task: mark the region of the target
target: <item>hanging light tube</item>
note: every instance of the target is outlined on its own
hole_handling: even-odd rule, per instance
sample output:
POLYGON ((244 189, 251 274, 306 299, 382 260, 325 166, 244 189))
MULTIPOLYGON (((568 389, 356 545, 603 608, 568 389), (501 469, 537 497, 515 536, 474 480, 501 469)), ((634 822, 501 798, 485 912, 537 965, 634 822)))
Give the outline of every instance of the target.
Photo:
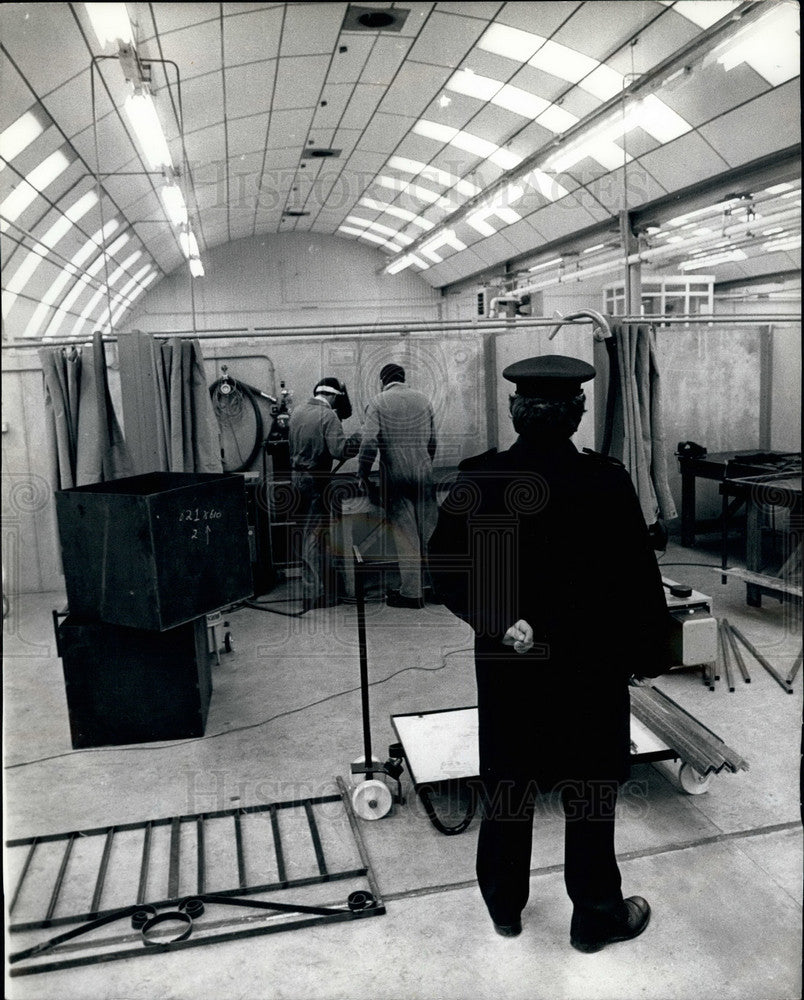
POLYGON ((127 97, 124 106, 130 122, 138 140, 141 150, 153 171, 162 171, 173 168, 171 156, 163 130, 156 111, 152 96, 145 85, 138 88, 127 97))

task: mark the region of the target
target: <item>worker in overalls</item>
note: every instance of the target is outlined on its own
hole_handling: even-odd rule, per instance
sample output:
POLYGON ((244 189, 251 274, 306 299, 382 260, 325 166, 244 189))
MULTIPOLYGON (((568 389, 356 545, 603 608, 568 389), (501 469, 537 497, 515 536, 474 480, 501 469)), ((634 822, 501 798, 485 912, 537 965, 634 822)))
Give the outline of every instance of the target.
POLYGON ((432 471, 437 445, 433 407, 425 395, 407 385, 404 367, 390 362, 380 370, 381 393, 367 408, 358 460, 358 474, 366 492, 370 493, 369 476, 375 458, 379 452, 381 495, 397 553, 401 587, 387 591, 386 602, 391 607, 422 608, 425 602, 425 590, 433 598, 427 566, 427 546, 435 526, 438 514, 432 471))
POLYGON ((629 675, 656 676, 670 666, 666 645, 668 616, 660 573, 632 482, 621 463, 577 450, 571 441, 585 410, 582 384, 594 377, 595 368, 575 358, 545 355, 506 367, 502 375, 517 385, 509 407, 518 439, 507 452, 490 452, 462 463, 458 480, 444 502, 430 548, 432 573, 445 605, 474 628, 479 731, 481 825, 476 866, 479 887, 497 932, 506 937, 521 933, 521 915, 528 898, 534 809, 539 794, 559 791, 565 815, 565 885, 573 906, 570 938, 572 946, 587 953, 639 935, 649 923, 650 905, 640 896, 624 899, 614 847, 614 824, 618 785, 628 777, 630 754, 629 675))
POLYGON ((341 423, 351 416, 352 410, 346 386, 336 377, 324 377, 317 382, 311 398, 294 409, 289 419, 289 446, 293 483, 297 493, 297 509, 304 522, 300 553, 302 565, 302 613, 337 603, 336 585, 329 544, 329 526, 330 514, 327 489, 330 483, 333 462, 356 455, 359 445, 360 433, 347 437, 341 423))

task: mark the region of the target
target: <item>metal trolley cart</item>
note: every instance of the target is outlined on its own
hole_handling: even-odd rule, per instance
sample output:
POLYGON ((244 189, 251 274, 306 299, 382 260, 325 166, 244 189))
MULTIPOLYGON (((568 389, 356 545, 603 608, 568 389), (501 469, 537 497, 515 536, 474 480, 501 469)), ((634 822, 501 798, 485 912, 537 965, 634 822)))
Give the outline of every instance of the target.
MULTIPOLYGON (((371 821, 389 814, 394 801, 404 802, 400 777, 407 762, 413 786, 432 824, 445 835, 459 834, 469 827, 476 811, 475 783, 479 775, 477 710, 475 706, 391 715, 391 723, 398 741, 389 748, 389 759, 383 764, 373 755, 370 723, 369 690, 363 574, 367 567, 358 548, 353 546, 354 557, 364 756, 350 766, 357 784, 352 793, 352 805, 357 816, 371 821), (465 803, 464 814, 456 824, 445 823, 437 814, 431 795, 437 792, 460 796, 465 803), (395 792, 377 775, 394 780, 395 792)), ((724 769, 734 772, 747 769, 749 764, 717 736, 663 692, 652 685, 636 682, 631 685, 631 763, 679 761, 678 782, 687 794, 699 794, 707 791, 713 775, 724 769)), ((680 634, 680 647, 708 655, 708 643, 702 640, 695 621, 695 642, 680 634)), ((691 592, 684 597, 704 597, 691 592)), ((676 609, 668 602, 671 613, 676 609)))

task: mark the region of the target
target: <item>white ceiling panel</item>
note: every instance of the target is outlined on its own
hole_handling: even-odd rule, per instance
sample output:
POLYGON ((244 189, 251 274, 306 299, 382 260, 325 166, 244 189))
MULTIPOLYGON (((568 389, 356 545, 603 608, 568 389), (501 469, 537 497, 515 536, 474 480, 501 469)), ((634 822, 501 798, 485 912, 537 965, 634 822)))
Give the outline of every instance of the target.
MULTIPOLYGON (((413 37, 418 35, 435 5, 434 3, 414 2, 404 2, 404 8, 410 11, 409 15, 405 23, 400 30, 400 35, 413 37)), ((387 6, 383 2, 373 6, 387 6)))
POLYGON ((243 113, 254 114, 271 111, 276 61, 266 61, 227 69, 225 73, 227 117, 238 117, 243 113))
MULTIPOLYGON (((93 114, 90 74, 88 69, 53 91, 41 103, 51 116, 57 122, 68 138, 82 131, 92 124, 93 114)), ((95 119, 100 120, 113 112, 113 107, 104 88, 98 85, 99 81, 96 75, 95 102, 95 119)), ((4 74, 2 85, 5 99, 6 78, 4 74)))
MULTIPOLYGON (((164 58, 176 62, 180 69, 182 89, 193 77, 221 70, 222 65, 220 31, 220 22, 216 19, 168 34, 163 39, 162 50, 164 58)), ((172 75, 168 70, 168 78, 172 75)))
POLYGON ((373 85, 359 84, 354 87, 353 94, 340 124, 343 129, 361 129, 366 121, 370 119, 385 93, 385 87, 373 85))
POLYGON ((227 125, 228 146, 230 156, 235 156, 256 151, 264 153, 265 140, 269 119, 269 114, 265 113, 237 119, 229 119, 227 125))
POLYGON ((409 49, 411 44, 411 39, 399 36, 389 35, 379 35, 364 65, 360 79, 364 83, 385 86, 389 86, 409 49))
POLYGON ((705 140, 712 145, 731 166, 737 166, 800 142, 800 82, 797 78, 701 127, 699 131, 705 140))
POLYGON ((588 227, 607 218, 609 214, 585 192, 576 192, 563 199, 539 210, 530 218, 548 243, 588 227))
POLYGON ((519 254, 524 253, 537 247, 546 241, 533 222, 534 215, 527 218, 506 227, 502 230, 506 240, 519 254))
POLYGON ((215 163, 224 160, 226 155, 225 134, 223 124, 219 123, 192 132, 185 136, 184 140, 188 158, 193 167, 194 172, 210 162, 215 163))
POLYGON ((438 2, 435 7, 436 11, 475 17, 485 20, 490 20, 506 5, 501 2, 483 2, 483 0, 475 0, 470 4, 463 2, 438 2))
POLYGON ((283 110, 273 110, 271 114, 267 146, 273 149, 293 146, 296 150, 296 162, 300 154, 300 147, 304 145, 306 141, 314 113, 314 108, 298 108, 283 110))
POLYGON ((671 191, 717 175, 729 167, 727 163, 697 132, 691 132, 640 158, 648 171, 666 190, 671 191))
POLYGON ((380 105, 380 109, 383 113, 418 117, 424 109, 434 98, 452 74, 452 69, 418 63, 406 62, 400 69, 380 105))
POLYGON ((378 112, 373 117, 365 130, 363 137, 358 144, 358 149, 389 154, 394 150, 396 146, 410 129, 414 123, 413 118, 395 114, 386 114, 378 112))
POLYGON ((658 3, 642 2, 627 5, 610 3, 604 2, 583 3, 557 31, 553 37, 554 41, 601 61, 640 30, 655 16, 662 13, 662 5, 658 3))
POLYGON ((356 83, 360 78, 375 43, 375 36, 368 34, 363 35, 345 34, 340 38, 333 54, 332 60, 327 77, 327 82, 333 84, 356 83), (347 51, 340 51, 343 47, 347 51))
POLYGON ((460 64, 482 33, 486 26, 485 22, 469 17, 465 17, 436 11, 431 14, 410 50, 409 57, 413 61, 454 68, 460 64))
POLYGON ((694 39, 700 30, 691 21, 667 7, 659 18, 642 29, 639 34, 638 44, 625 46, 606 61, 612 69, 624 75, 631 73, 644 73, 655 66, 694 39))
POLYGON ((298 56, 325 53, 329 56, 336 43, 347 5, 343 3, 299 3, 287 5, 281 50, 281 56, 298 56))
MULTIPOLYGON (((2 22, 2 43, 12 55, 20 71, 41 98, 77 74, 87 69, 91 62, 92 53, 83 41, 69 4, 63 3, 3 3, 2 22), (43 52, 48 54, 46 58, 42 57, 43 52)), ((94 43, 94 34, 90 31, 90 44, 94 43)))
POLYGON ((276 89, 273 106, 277 110, 296 108, 312 108, 318 105, 330 58, 322 55, 313 56, 285 57, 280 58, 277 72, 276 89))
POLYGON ((665 89, 662 94, 662 101, 692 126, 696 127, 745 102, 754 98, 769 89, 769 85, 752 69, 744 63, 739 63, 726 72, 721 64, 715 62, 707 66, 696 66, 693 71, 665 89))
POLYGON ((507 139, 514 135, 528 124, 528 119, 515 113, 493 105, 480 106, 481 108, 472 120, 466 125, 465 130, 472 134, 493 142, 498 145, 505 145, 507 139))
MULTIPOLYGON (((224 37, 224 58, 227 66, 275 58, 279 51, 279 43, 283 22, 283 9, 280 5, 275 7, 234 15, 225 13, 223 25, 224 37)), ((226 4, 226 12, 232 5, 226 4)))
POLYGON ((565 0, 557 0, 557 2, 543 3, 531 3, 507 2, 495 19, 501 23, 548 38, 583 4, 576 2, 565 2, 565 0))
MULTIPOLYGON (((213 72, 187 81, 182 88, 182 105, 184 113, 185 132, 191 132, 208 125, 222 121, 224 112, 223 103, 223 76, 221 72, 213 72)), ((167 121, 167 117, 163 114, 161 119, 164 125, 167 121)))
POLYGON ((627 183, 625 191, 623 185, 623 168, 611 172, 587 184, 585 190, 608 214, 613 215, 626 209, 632 210, 662 197, 667 193, 638 161, 628 166, 626 175, 627 183))
POLYGON ((425 119, 451 128, 466 129, 469 123, 484 106, 481 102, 471 97, 448 91, 442 91, 423 111, 421 117, 425 119), (442 101, 442 97, 448 99, 442 101))
POLYGON ((312 126, 313 134, 320 130, 334 130, 338 125, 354 90, 354 84, 333 84, 327 81, 324 88, 321 101, 316 109, 312 126), (321 106, 322 102, 326 102, 325 106, 321 106))

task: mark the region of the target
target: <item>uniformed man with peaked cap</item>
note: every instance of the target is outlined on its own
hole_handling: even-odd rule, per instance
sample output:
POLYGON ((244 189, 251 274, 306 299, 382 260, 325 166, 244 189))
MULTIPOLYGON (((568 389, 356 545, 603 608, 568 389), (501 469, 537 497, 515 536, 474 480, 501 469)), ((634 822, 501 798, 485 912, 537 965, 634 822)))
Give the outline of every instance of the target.
POLYGON ((477 856, 478 885, 498 934, 511 937, 521 932, 521 915, 528 898, 534 811, 544 794, 559 789, 565 814, 565 885, 574 906, 569 941, 580 951, 595 951, 615 941, 630 940, 646 928, 651 911, 643 897, 623 898, 614 847, 614 816, 618 785, 629 775, 629 675, 656 676, 666 669, 667 610, 659 569, 631 480, 621 463, 589 453, 579 453, 571 441, 586 407, 583 385, 595 376, 595 368, 579 359, 551 354, 508 365, 502 375, 517 386, 509 408, 518 439, 508 451, 492 451, 461 463, 459 478, 442 506, 430 549, 436 587, 446 606, 474 629, 479 725, 480 787, 482 817, 477 856))

